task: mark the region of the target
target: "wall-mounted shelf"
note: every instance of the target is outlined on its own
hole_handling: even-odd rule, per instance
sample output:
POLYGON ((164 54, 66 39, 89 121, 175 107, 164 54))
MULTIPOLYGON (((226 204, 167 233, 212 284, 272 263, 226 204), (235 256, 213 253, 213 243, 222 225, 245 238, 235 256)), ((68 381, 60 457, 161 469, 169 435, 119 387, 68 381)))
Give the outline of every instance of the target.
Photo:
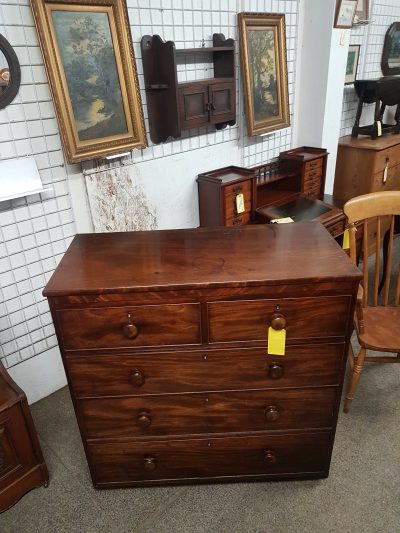
POLYGON ((235 49, 234 39, 225 39, 223 34, 213 34, 213 47, 177 49, 172 41, 165 42, 157 35, 151 36, 147 35, 142 38, 141 45, 151 140, 156 144, 165 141, 169 138, 180 138, 182 130, 213 123, 218 130, 236 123, 235 49), (177 78, 177 55, 184 55, 211 54, 214 67, 214 78, 197 81, 178 83, 177 78))

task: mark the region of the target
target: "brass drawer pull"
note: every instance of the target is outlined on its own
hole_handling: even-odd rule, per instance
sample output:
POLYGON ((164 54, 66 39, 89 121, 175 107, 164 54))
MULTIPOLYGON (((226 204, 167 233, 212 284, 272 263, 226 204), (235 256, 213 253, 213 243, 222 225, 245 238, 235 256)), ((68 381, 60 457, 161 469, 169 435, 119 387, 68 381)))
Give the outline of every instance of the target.
POLYGON ((277 421, 280 417, 280 413, 277 407, 277 406, 272 405, 265 408, 265 417, 267 421, 272 421, 270 422, 277 421))
POLYGON ((137 425, 142 428, 147 428, 151 425, 152 421, 150 414, 147 412, 140 412, 137 418, 137 425))
POLYGON ((133 385, 134 386, 138 388, 142 386, 143 385, 145 381, 145 377, 143 373, 139 370, 138 369, 134 369, 131 373, 130 375, 131 381, 133 385))
POLYGON ((145 457, 144 460, 144 468, 145 470, 150 472, 155 470, 157 465, 156 464, 156 459, 153 457, 145 457))
POLYGON ((281 330, 286 328, 286 320, 284 316, 282 314, 278 313, 274 313, 272 317, 271 322, 270 324, 273 329, 277 330, 281 330))
POLYGON ((266 450, 264 453, 264 459, 267 465, 272 465, 276 464, 277 460, 277 458, 275 452, 271 450, 266 450))
POLYGON ((123 326, 122 330, 125 337, 129 339, 134 339, 138 336, 139 332, 139 331, 136 325, 132 322, 131 318, 131 314, 128 314, 128 322, 124 325, 123 326))
POLYGON ((272 363, 268 365, 268 377, 272 379, 278 379, 282 378, 284 373, 284 366, 278 363, 272 363))

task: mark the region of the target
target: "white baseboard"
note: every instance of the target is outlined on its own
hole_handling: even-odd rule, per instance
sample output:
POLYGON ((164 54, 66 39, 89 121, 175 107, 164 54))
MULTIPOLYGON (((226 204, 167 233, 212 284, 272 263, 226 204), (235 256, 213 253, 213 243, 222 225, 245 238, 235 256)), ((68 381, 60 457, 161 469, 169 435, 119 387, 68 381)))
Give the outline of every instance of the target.
POLYGON ((26 394, 29 405, 49 395, 59 389, 65 386, 67 382, 58 346, 47 351, 12 367, 8 371, 12 378, 26 394))

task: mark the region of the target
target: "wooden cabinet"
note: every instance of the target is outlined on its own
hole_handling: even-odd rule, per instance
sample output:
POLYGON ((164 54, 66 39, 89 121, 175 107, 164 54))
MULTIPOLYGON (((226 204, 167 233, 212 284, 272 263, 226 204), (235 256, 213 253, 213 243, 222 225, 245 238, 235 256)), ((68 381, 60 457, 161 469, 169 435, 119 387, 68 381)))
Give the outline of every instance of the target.
POLYGON ((339 140, 333 195, 335 199, 345 201, 359 195, 386 190, 400 190, 400 135, 386 135, 373 140, 369 138, 354 138, 350 136, 344 137, 339 140))
POLYGON ((49 301, 86 454, 95 488, 107 488, 141 485, 291 478, 320 478, 328 475, 356 293, 360 274, 319 223, 303 222, 298 224, 209 228, 183 230, 77 235, 43 292, 49 301), (267 327, 275 327, 276 312, 286 323, 286 355, 268 354, 267 327), (309 251, 318 249, 318 262, 309 251))
POLYGON ((48 483, 48 472, 42 454, 25 395, 22 391, 13 381, 0 362, 0 512, 4 511, 13 505, 27 492, 33 488, 48 483))
POLYGON ((311 199, 317 198, 324 194, 327 160, 328 154, 326 149, 304 146, 283 152, 279 155, 279 159, 282 163, 287 173, 293 173, 300 178, 301 194, 311 199))
POLYGON ((247 224, 251 223, 253 210, 256 203, 256 184, 254 172, 240 167, 231 166, 214 170, 210 172, 199 174, 197 180, 198 184, 199 204, 200 226, 230 226, 247 224))
POLYGON ((149 110, 150 137, 155 144, 165 141, 170 137, 177 138, 181 136, 181 130, 202 126, 206 124, 214 124, 217 130, 236 123, 235 45, 233 39, 227 39, 221 34, 213 34, 213 47, 177 49, 172 41, 165 42, 157 35, 151 36, 147 35, 142 38, 141 45, 147 102, 149 110), (195 57, 205 56, 212 57, 214 74, 213 78, 183 83, 177 83, 177 63, 180 56, 192 62, 195 57))

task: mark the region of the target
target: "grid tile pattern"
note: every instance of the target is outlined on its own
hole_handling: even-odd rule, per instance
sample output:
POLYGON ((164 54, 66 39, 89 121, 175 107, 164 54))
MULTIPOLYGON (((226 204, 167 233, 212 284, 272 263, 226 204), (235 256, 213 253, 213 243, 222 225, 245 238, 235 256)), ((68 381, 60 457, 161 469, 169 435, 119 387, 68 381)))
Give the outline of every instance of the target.
MULTIPOLYGON (((351 31, 350 40, 350 44, 361 44, 359 63, 357 75, 357 79, 374 79, 382 76, 381 65, 381 59, 385 35, 390 25, 394 22, 400 20, 400 4, 399 0, 370 0, 370 24, 363 26, 354 26, 351 31)), ((355 120, 358 101, 353 85, 345 86, 342 111, 342 116, 340 136, 349 135, 355 120)), ((363 119, 364 113, 361 118, 361 125, 363 119)))
POLYGON ((29 3, 27 0, 2 0, 0 4, 0 31, 8 40, 14 48, 21 64, 21 88, 11 105, 0 111, 0 159, 4 160, 34 155, 46 192, 28 197, 0 203, 0 357, 7 368, 48 350, 57 344, 53 325, 47 302, 42 295, 42 289, 62 256, 75 232, 74 219, 68 190, 67 175, 68 170, 64 160, 56 119, 29 3))

